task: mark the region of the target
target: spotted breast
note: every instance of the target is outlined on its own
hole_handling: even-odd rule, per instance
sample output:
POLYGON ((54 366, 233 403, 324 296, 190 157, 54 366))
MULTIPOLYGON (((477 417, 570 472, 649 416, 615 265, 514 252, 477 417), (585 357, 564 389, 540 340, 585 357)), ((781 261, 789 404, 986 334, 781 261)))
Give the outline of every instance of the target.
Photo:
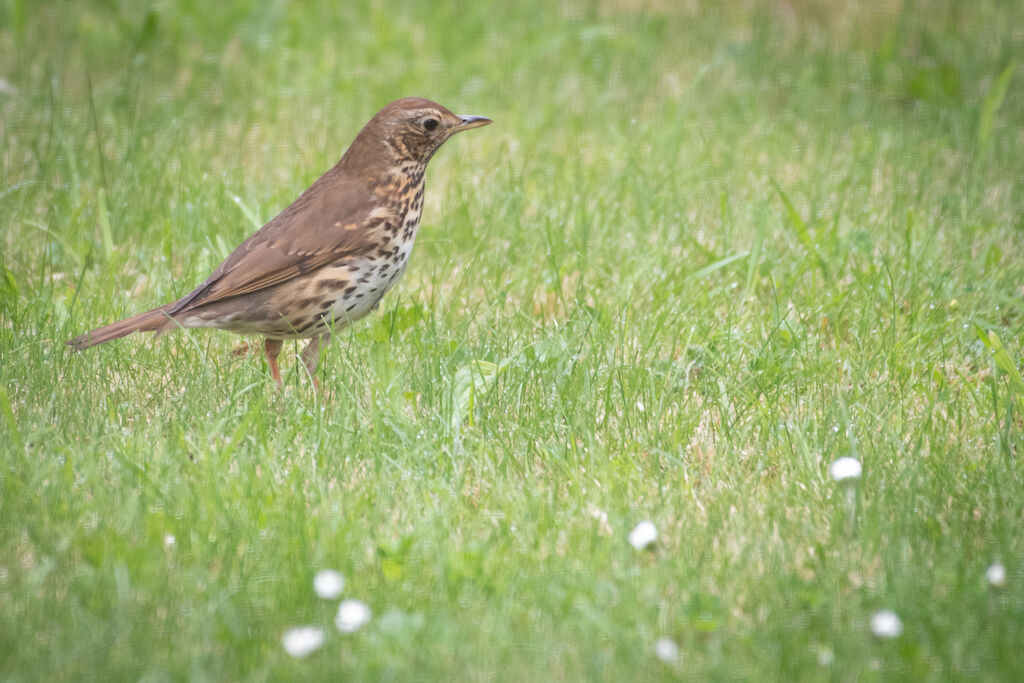
POLYGON ((457 115, 434 102, 416 97, 400 99, 384 107, 362 129, 338 163, 267 224, 244 240, 200 285, 180 299, 75 337, 67 343, 78 351, 140 331, 167 332, 184 327, 210 327, 265 336, 264 348, 275 380, 281 381, 276 359, 285 338, 311 338, 301 355, 311 376, 315 371, 320 346, 330 339, 329 331, 367 315, 404 273, 419 224, 423 201, 425 168, 437 149, 455 134, 491 123, 486 117, 457 115))

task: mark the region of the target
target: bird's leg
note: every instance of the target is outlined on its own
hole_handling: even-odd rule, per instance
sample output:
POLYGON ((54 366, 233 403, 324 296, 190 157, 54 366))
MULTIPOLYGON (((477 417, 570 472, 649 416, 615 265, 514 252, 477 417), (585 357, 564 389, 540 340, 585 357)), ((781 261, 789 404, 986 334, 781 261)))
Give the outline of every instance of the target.
POLYGON ((279 386, 283 386, 277 361, 277 357, 281 349, 283 341, 280 339, 274 339, 266 338, 264 344, 264 351, 270 367, 272 375, 279 386))
POLYGON ((309 343, 301 353, 301 357, 316 389, 319 390, 319 384, 315 373, 318 364, 321 345, 325 346, 330 340, 330 333, 323 333, 313 337, 309 343))
POLYGON ((231 353, 232 357, 239 358, 249 353, 252 349, 251 345, 246 341, 241 341, 232 349, 231 353))

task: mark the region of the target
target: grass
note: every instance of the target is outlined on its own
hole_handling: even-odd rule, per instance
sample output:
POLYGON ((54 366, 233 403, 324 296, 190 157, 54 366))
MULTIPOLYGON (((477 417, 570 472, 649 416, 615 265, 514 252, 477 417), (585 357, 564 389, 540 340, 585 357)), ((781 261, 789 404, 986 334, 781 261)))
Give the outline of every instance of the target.
POLYGON ((1024 117, 1022 8, 1013 2, 588 3, 407 3, 379 9, 371 3, 78 3, 8 0, 0 6, 0 565, 0 676, 7 681, 88 679, 853 680, 1020 680, 1024 585, 1021 357, 1024 352, 1024 117), (185 294, 259 223, 271 217, 336 160, 362 124, 386 101, 411 93, 431 97, 459 112, 492 116, 495 125, 452 140, 430 165, 424 224, 407 276, 374 317, 339 333, 321 365, 324 396, 313 393, 288 345, 283 391, 257 358, 232 359, 232 335, 202 331, 124 340, 73 356, 62 342, 85 330, 185 294), (311 578, 322 567, 345 573, 345 596, 366 601, 375 617, 355 635, 333 631, 335 604, 314 597, 311 578), (303 623, 328 629, 323 651, 295 660, 280 646, 283 632, 303 623), (849 503, 827 469, 841 455, 864 464, 849 503), (894 609, 906 629, 894 640, 873 638, 867 623, 878 609, 894 609), (646 518, 660 531, 654 548, 638 553, 625 537, 646 518), (662 636, 679 643, 679 660, 664 663, 653 654, 662 636), (997 560, 1008 569, 1005 588, 986 586, 984 571, 997 560))

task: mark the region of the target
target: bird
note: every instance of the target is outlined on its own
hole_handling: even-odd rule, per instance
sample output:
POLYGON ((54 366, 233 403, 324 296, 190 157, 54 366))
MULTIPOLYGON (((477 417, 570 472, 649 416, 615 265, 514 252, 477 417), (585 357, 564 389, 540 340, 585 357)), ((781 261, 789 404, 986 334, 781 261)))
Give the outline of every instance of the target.
POLYGON ((457 114, 426 98, 406 97, 387 104, 362 128, 339 161, 280 213, 240 244, 201 284, 180 299, 79 335, 66 343, 77 352, 142 330, 161 334, 183 328, 216 328, 244 335, 264 336, 263 348, 273 379, 282 386, 277 358, 285 339, 310 339, 300 356, 315 386, 320 349, 330 341, 332 333, 368 315, 405 272, 420 223, 423 206, 426 166, 440 146, 457 133, 491 124, 491 118, 457 114))

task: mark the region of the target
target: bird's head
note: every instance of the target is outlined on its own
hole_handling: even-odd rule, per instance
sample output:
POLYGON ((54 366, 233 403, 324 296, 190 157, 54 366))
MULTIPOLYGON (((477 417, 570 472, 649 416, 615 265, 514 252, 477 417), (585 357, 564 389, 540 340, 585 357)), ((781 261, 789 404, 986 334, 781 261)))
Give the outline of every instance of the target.
POLYGON ((353 149, 365 141, 375 148, 382 143, 392 161, 397 163, 410 162, 424 166, 440 146, 455 133, 491 124, 491 119, 479 116, 456 115, 444 107, 427 99, 410 97, 394 101, 379 111, 364 128, 352 145, 353 149))

